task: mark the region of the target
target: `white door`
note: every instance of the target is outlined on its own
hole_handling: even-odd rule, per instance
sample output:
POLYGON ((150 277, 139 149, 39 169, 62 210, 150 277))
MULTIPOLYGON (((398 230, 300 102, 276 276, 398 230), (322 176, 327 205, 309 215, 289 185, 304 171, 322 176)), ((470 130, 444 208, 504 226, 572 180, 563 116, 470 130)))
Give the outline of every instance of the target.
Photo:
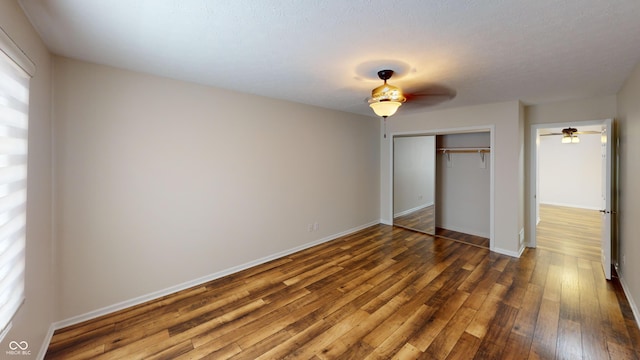
POLYGON ((613 124, 613 119, 607 119, 604 123, 601 139, 602 145, 602 159, 603 173, 602 185, 603 183, 601 216, 602 220, 601 249, 601 261, 606 279, 611 280, 611 258, 613 221, 615 216, 615 210, 613 207, 614 201, 614 186, 613 182, 614 178, 614 160, 614 151, 613 124))

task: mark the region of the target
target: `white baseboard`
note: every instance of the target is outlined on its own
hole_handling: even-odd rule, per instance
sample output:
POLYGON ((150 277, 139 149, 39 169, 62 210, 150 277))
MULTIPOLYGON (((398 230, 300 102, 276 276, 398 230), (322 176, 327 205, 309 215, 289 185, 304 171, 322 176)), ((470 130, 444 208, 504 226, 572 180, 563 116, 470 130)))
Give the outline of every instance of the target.
POLYGON ((619 279, 626 297, 629 303, 637 325, 640 327, 640 312, 635 302, 623 277, 620 277, 619 279))
POLYGON ((520 247, 519 251, 512 251, 499 248, 495 248, 489 250, 500 254, 518 258, 520 258, 525 249, 525 246, 520 246, 520 247))
POLYGON ((602 208, 599 206, 594 206, 596 207, 590 206, 579 205, 573 204, 564 203, 548 202, 541 202, 540 205, 545 205, 558 206, 576 208, 580 209, 593 210, 599 210, 602 208))
POLYGON ((36 358, 42 360, 45 356, 49 345, 56 329, 54 325, 55 324, 51 324, 42 344, 39 352, 36 358))
POLYGON ((183 283, 161 290, 134 298, 66 319, 52 324, 53 331, 63 328, 134 306, 166 296, 225 276, 230 275, 255 266, 283 257, 308 248, 318 245, 361 230, 380 223, 377 221, 372 222, 335 234, 283 251, 233 267, 208 275, 183 283))

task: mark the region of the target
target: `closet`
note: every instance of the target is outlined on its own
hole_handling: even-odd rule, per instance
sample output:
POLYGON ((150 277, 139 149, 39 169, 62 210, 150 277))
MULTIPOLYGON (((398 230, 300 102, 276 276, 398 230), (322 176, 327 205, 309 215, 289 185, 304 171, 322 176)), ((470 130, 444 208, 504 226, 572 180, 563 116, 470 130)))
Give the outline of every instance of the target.
POLYGON ((470 132, 464 133, 429 135, 393 136, 393 221, 394 225, 488 248, 490 233, 490 183, 491 179, 490 132, 470 132))

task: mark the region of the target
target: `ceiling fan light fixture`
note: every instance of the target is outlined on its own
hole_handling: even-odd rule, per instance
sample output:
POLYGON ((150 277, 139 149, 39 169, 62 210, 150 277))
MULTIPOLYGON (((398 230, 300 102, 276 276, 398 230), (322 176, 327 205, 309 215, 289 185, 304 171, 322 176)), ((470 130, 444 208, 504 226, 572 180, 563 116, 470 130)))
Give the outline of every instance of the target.
POLYGON ((580 142, 580 140, 578 136, 576 135, 564 135, 562 139, 562 143, 565 144, 571 144, 571 143, 575 144, 580 142))
POLYGON ((370 102, 369 106, 371 107, 376 115, 386 118, 386 117, 391 116, 396 113, 397 109, 401 106, 402 103, 397 101, 380 101, 378 102, 370 102))
POLYGON ((379 78, 385 82, 372 90, 372 95, 368 102, 370 106, 377 115, 385 118, 394 114, 406 99, 401 89, 395 86, 388 84, 387 81, 393 74, 393 70, 382 70, 378 72, 379 78))

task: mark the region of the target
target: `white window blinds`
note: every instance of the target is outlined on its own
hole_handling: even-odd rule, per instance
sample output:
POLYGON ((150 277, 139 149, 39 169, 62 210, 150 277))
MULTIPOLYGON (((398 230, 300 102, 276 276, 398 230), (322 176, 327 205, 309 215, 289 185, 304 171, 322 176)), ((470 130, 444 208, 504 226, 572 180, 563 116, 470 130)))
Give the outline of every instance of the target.
POLYGON ((4 31, 0 31, 0 226, 0 334, 4 334, 13 317, 24 300, 25 240, 27 183, 27 150, 28 128, 29 75, 26 71, 33 70, 33 63, 24 60, 25 56, 9 38, 4 31))

